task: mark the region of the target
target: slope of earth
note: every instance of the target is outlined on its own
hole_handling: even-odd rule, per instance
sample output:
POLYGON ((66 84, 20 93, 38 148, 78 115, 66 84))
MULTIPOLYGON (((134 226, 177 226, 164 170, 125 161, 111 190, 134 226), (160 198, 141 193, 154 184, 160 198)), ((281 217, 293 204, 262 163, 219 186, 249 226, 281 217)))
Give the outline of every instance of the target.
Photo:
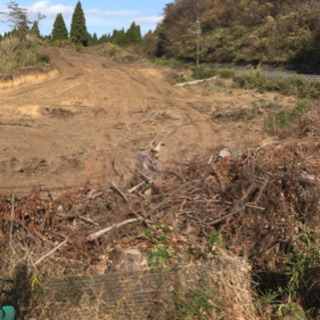
POLYGON ((19 191, 28 190, 35 186, 45 188, 61 190, 82 185, 87 182, 95 183, 104 181, 113 177, 118 170, 126 179, 132 174, 136 155, 141 148, 148 148, 152 141, 166 140, 160 156, 162 161, 167 161, 184 154, 189 154, 224 145, 242 151, 249 146, 260 144, 264 137, 263 122, 270 108, 293 107, 296 103, 296 99, 269 93, 264 95, 255 92, 232 89, 229 83, 220 81, 209 82, 194 87, 178 88, 169 84, 166 80, 171 71, 163 67, 157 67, 143 60, 132 63, 119 63, 106 56, 86 51, 79 53, 69 49, 48 48, 41 48, 51 59, 58 72, 34 83, 30 77, 28 82, 0 90, 0 178, 2 191, 19 191))

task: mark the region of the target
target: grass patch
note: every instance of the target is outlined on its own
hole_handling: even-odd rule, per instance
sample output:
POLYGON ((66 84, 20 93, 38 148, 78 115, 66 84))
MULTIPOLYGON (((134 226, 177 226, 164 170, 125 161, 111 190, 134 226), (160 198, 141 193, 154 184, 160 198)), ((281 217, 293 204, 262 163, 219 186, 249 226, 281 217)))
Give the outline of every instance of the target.
POLYGON ((217 75, 217 70, 212 68, 209 68, 205 66, 202 65, 193 69, 192 77, 197 80, 200 80, 209 78, 213 77, 217 75))
POLYGON ((290 78, 274 78, 270 79, 263 75, 261 69, 251 69, 248 73, 234 77, 235 85, 239 88, 252 90, 253 89, 257 89, 261 92, 271 91, 278 92, 284 95, 291 96, 295 96, 301 99, 320 99, 320 82, 316 81, 310 81, 298 76, 290 78))
POLYGON ((308 104, 306 100, 301 100, 296 107, 291 110, 286 111, 282 111, 278 113, 269 116, 266 121, 266 127, 271 134, 275 134, 277 133, 279 129, 283 129, 293 123, 297 122, 303 114, 305 114, 308 108, 308 104))
POLYGON ((175 69, 181 69, 185 67, 185 66, 182 62, 177 59, 173 58, 168 59, 166 58, 155 58, 151 60, 153 61, 152 62, 157 65, 162 66, 166 66, 175 69))
POLYGON ((223 79, 234 78, 235 74, 235 73, 234 69, 230 69, 226 68, 220 69, 212 68, 201 65, 201 66, 194 68, 193 71, 192 75, 193 79, 199 80, 206 79, 216 76, 218 76, 223 79))

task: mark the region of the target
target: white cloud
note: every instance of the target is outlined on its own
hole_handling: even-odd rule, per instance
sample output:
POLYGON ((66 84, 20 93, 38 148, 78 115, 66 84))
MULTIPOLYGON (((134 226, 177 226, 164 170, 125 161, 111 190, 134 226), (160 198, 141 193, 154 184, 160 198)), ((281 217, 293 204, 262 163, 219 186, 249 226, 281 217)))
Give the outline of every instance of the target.
POLYGON ((62 13, 63 15, 67 17, 73 14, 74 8, 71 6, 61 5, 63 4, 52 5, 50 1, 44 0, 45 1, 40 1, 35 3, 31 6, 27 8, 29 13, 33 15, 34 14, 40 13, 45 15, 46 17, 50 18, 55 17, 58 13, 62 13))
POLYGON ((141 24, 155 24, 163 22, 164 16, 151 16, 149 17, 139 17, 134 20, 136 23, 141 24))
POLYGON ((96 27, 118 27, 117 24, 119 23, 117 19, 105 19, 102 17, 98 17, 89 15, 89 16, 86 17, 86 24, 88 28, 92 28, 93 29, 96 27))
POLYGON ((85 10, 85 14, 92 15, 97 15, 101 16, 110 17, 134 16, 139 14, 139 11, 126 10, 116 11, 103 11, 96 9, 88 9, 90 10, 85 10))
MULTIPOLYGON (((117 10, 113 11, 109 10, 101 10, 93 7, 92 9, 84 10, 87 25, 89 32, 96 32, 100 34, 111 32, 114 29, 119 29, 123 27, 127 29, 133 21, 140 25, 143 33, 147 32, 150 28, 154 28, 159 23, 163 20, 163 16, 141 16, 141 12, 133 10, 117 10)), ((74 11, 74 6, 61 4, 54 4, 54 0, 38 0, 26 8, 28 12, 30 20, 36 19, 38 13, 46 16, 46 19, 42 20, 40 25, 41 33, 43 34, 47 34, 51 33, 55 17, 58 13, 62 13, 68 28, 70 30, 71 18, 74 11)), ((0 0, 0 11, 7 11, 5 4, 6 0, 0 0)), ((0 23, 0 33, 4 32, 6 25, 0 23)))

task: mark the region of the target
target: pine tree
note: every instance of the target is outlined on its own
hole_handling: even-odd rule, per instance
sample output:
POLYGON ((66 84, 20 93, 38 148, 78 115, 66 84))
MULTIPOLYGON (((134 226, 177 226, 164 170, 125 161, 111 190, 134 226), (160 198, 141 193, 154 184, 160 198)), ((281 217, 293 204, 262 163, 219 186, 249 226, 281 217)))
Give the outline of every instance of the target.
POLYGON ((127 44, 140 44, 142 43, 142 39, 140 26, 135 24, 135 22, 133 22, 128 30, 127 29, 126 36, 126 40, 127 44))
POLYGON ((135 43, 140 44, 144 43, 143 42, 142 36, 141 33, 141 29, 140 25, 136 25, 135 30, 135 43))
POLYGON ((63 40, 68 39, 68 32, 63 17, 61 13, 60 12, 57 16, 55 21, 54 24, 52 32, 52 40, 54 41, 59 40, 63 40))
POLYGON ((92 46, 93 44, 93 37, 92 36, 88 31, 87 36, 87 46, 92 46))
POLYGON ((106 35, 108 34, 104 34, 99 38, 98 43, 102 44, 104 43, 111 42, 111 38, 110 34, 106 35))
POLYGON ((78 1, 74 12, 72 17, 72 21, 70 35, 71 41, 76 44, 81 44, 85 46, 89 45, 88 44, 88 33, 86 27, 86 23, 84 13, 80 1, 78 1))
POLYGON ((112 43, 117 44, 119 46, 123 46, 127 45, 126 32, 125 33, 124 28, 120 29, 122 30, 116 30, 116 28, 113 32, 112 39, 112 43))
POLYGON ((93 35, 92 39, 93 45, 97 45, 99 42, 98 38, 96 33, 93 33, 93 35))
POLYGON ((33 34, 38 37, 40 37, 40 33, 38 21, 36 20, 35 20, 31 29, 32 34, 33 34))

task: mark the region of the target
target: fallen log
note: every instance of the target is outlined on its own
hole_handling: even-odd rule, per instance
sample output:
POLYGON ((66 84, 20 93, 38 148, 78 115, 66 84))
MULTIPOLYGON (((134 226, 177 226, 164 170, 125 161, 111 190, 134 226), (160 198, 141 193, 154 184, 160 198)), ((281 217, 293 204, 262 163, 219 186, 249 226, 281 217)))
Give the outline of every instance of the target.
POLYGON ((194 85, 205 82, 212 80, 214 80, 218 78, 215 76, 207 79, 196 80, 182 83, 175 84, 175 86, 182 87, 188 86, 190 85, 194 85))

